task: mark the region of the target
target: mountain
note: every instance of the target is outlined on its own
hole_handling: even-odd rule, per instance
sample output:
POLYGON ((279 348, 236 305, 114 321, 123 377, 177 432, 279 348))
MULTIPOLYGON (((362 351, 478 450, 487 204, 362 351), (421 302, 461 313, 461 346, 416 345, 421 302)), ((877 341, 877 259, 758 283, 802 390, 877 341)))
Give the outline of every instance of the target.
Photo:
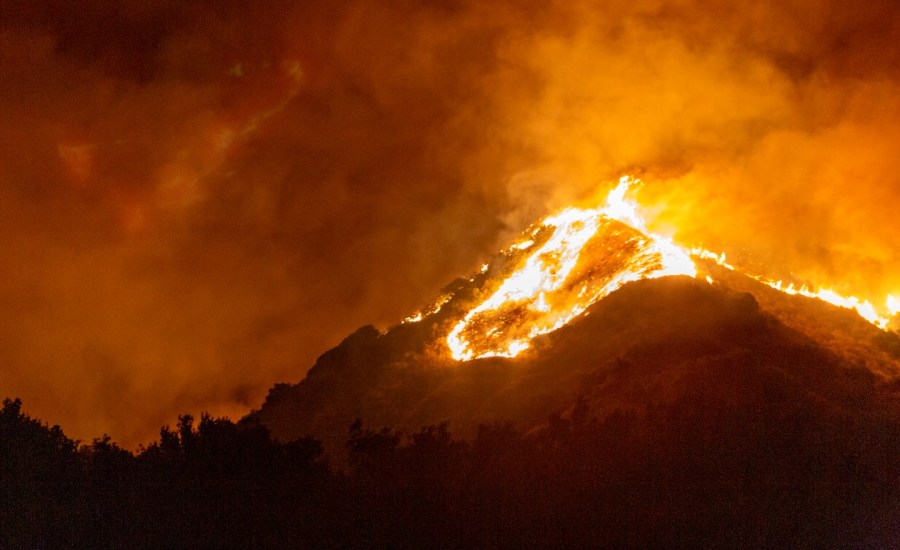
POLYGON ((556 227, 539 226, 485 264, 476 276, 451 282, 424 311, 383 332, 366 325, 321 356, 299 384, 277 384, 247 420, 263 425, 281 442, 309 436, 321 441, 333 464, 346 471, 355 490, 354 525, 364 525, 362 545, 473 547, 784 547, 897 548, 900 530, 900 335, 872 324, 855 311, 814 298, 785 292, 738 272, 716 259, 687 253, 597 211, 572 210, 556 227))
POLYGON ((283 441, 307 435, 321 439, 334 456, 341 457, 349 426, 358 418, 367 424, 411 432, 423 426, 447 422, 456 436, 471 437, 482 423, 509 422, 527 432, 544 429, 553 417, 567 418, 575 411, 602 419, 618 410, 643 415, 653 408, 685 400, 713 400, 722 405, 764 412, 766 408, 805 403, 852 415, 861 399, 894 419, 900 419, 900 336, 880 330, 850 311, 810 298, 788 295, 708 261, 697 268, 717 281, 711 284, 697 278, 679 276, 631 282, 600 300, 561 329, 534 338, 529 349, 513 358, 493 357, 458 362, 448 357, 443 339, 482 292, 490 277, 483 274, 445 287, 442 308, 418 322, 401 324, 382 333, 370 326, 362 327, 320 358, 301 383, 275 385, 260 409, 251 414, 283 441))
POLYGON ((634 180, 624 176, 599 208, 567 208, 528 228, 513 245, 499 252, 472 277, 451 282, 424 310, 382 333, 368 325, 322 355, 300 383, 275 385, 260 409, 250 414, 283 440, 309 435, 322 440, 333 456, 342 457, 347 429, 355 420, 410 432, 427 425, 448 422, 456 435, 470 437, 484 423, 508 422, 528 432, 545 428, 549 420, 576 410, 601 419, 617 410, 643 414, 650 408, 683 399, 713 398, 739 404, 772 397, 768 388, 796 388, 793 398, 840 404, 864 389, 895 408, 900 388, 900 335, 878 328, 850 309, 836 307, 824 301, 777 290, 769 284, 740 273, 707 251, 691 252, 647 230, 636 202, 625 197, 634 180))
POLYGON ((875 327, 850 310, 783 292, 710 261, 693 260, 690 276, 660 276, 659 246, 623 224, 599 220, 600 238, 584 241, 587 254, 546 249, 552 237, 540 232, 500 253, 473 278, 454 281, 425 310, 383 333, 367 325, 321 356, 302 382, 275 386, 260 409, 237 423, 224 418, 180 416, 176 428, 163 427, 158 441, 132 454, 103 437, 85 446, 22 412, 21 400, 3 400, 0 417, 0 547, 245 548, 898 548, 900 528, 900 336, 875 327), (524 266, 542 268, 513 289, 524 266))
POLYGON ((259 411, 237 423, 223 418, 180 416, 176 429, 162 428, 159 440, 132 454, 103 437, 85 446, 22 412, 22 401, 5 399, 0 410, 0 548, 659 548, 898 548, 900 521, 900 383, 886 371, 896 365, 896 333, 883 333, 849 312, 805 298, 765 292, 766 285, 713 272, 722 282, 679 276, 631 282, 602 298, 561 328, 536 337, 516 357, 489 357, 460 362, 452 359, 443 342, 491 279, 456 282, 426 315, 383 332, 365 326, 323 356, 300 384, 277 386, 259 411), (739 283, 761 294, 734 289, 739 283))

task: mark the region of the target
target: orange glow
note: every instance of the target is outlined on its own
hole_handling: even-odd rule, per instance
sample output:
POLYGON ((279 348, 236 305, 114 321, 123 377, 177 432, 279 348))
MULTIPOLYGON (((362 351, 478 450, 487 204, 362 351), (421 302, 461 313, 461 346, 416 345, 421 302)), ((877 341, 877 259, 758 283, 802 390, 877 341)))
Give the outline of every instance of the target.
POLYGON ((58 156, 66 170, 72 182, 78 186, 83 185, 93 176, 96 151, 96 146, 92 144, 63 144, 59 143, 57 147, 58 156))
MULTIPOLYGON (((454 359, 462 361, 493 356, 514 357, 528 348, 534 337, 554 331, 582 313, 592 304, 631 281, 671 275, 698 276, 692 257, 708 259, 730 270, 737 270, 724 256, 701 248, 684 249, 670 239, 648 231, 635 201, 624 197, 636 180, 625 175, 606 197, 603 205, 593 209, 567 208, 541 221, 502 253, 506 261, 519 261, 488 297, 469 310, 450 332, 446 340, 454 359)), ((885 307, 880 311, 868 301, 842 295, 830 289, 800 287, 759 276, 747 275, 781 292, 819 299, 837 306, 852 309, 869 322, 881 328, 887 328, 890 316, 900 311, 900 300, 888 295, 885 307)), ((438 311, 449 298, 445 296, 428 308, 406 319, 405 323, 416 322, 438 311)), ((484 264, 480 273, 488 273, 492 264, 484 264)))

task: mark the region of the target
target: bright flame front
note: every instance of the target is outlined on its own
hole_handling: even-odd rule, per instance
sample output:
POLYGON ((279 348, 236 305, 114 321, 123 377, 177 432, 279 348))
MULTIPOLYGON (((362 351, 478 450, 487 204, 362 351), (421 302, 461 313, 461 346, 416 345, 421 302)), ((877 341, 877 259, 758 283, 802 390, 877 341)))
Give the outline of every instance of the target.
POLYGON ((892 295, 888 295, 886 302, 886 306, 891 316, 894 316, 900 314, 900 299, 896 298, 892 295))
POLYGON ((581 313, 593 303, 631 281, 668 275, 696 275, 696 269, 687 252, 666 239, 643 232, 643 220, 638 216, 636 204, 623 198, 633 179, 625 177, 610 194, 602 207, 594 209, 569 208, 542 221, 529 237, 511 247, 516 250, 533 249, 520 267, 507 277, 489 297, 469 311, 446 338, 453 357, 458 360, 495 356, 513 357, 527 348, 534 337, 557 329, 581 313), (550 235, 540 245, 531 240, 535 235, 549 231, 550 235))
MULTIPOLYGON (((493 356, 514 357, 527 348, 534 337, 554 331, 585 311, 588 307, 628 282, 671 275, 698 276, 692 257, 704 258, 730 270, 738 270, 724 256, 701 248, 685 249, 666 238, 648 231, 634 201, 625 198, 626 191, 636 181, 626 175, 607 196, 603 206, 593 209, 569 208, 545 219, 507 250, 508 257, 522 253, 525 257, 488 297, 471 309, 452 329, 446 340, 453 358, 461 361, 493 356)), ((870 302, 841 295, 829 289, 797 287, 763 277, 744 274, 783 293, 814 298, 856 311, 861 317, 881 328, 888 328, 890 317, 900 314, 900 299, 889 295, 883 308, 877 309, 870 302)), ((424 316, 420 313, 404 322, 417 322, 424 316)), ((428 315, 440 309, 438 305, 423 313, 428 315)), ((480 273, 487 273, 491 266, 485 263, 480 273)))

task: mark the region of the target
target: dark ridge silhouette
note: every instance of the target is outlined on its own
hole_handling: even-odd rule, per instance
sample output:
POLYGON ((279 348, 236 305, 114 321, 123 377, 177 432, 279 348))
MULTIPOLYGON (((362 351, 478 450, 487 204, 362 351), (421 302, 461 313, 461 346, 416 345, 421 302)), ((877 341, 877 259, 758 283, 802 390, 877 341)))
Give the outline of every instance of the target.
POLYGON ((873 327, 853 313, 807 298, 787 296, 743 276, 717 273, 725 282, 714 285, 684 276, 631 283, 592 306, 584 315, 557 331, 534 340, 532 348, 514 359, 494 358, 457 363, 440 349, 441 339, 486 283, 476 280, 458 285, 455 296, 439 313, 418 323, 399 325, 382 334, 372 327, 362 327, 334 349, 322 355, 301 383, 274 386, 260 410, 249 415, 269 427, 276 438, 287 440, 309 434, 323 441, 330 454, 342 462, 345 427, 357 418, 411 432, 421 426, 448 421, 458 435, 470 438, 484 422, 511 421, 525 432, 542 426, 551 413, 570 410, 580 398, 592 413, 601 417, 616 409, 638 410, 650 401, 664 403, 698 391, 688 381, 697 375, 728 377, 722 366, 736 364, 752 369, 771 369, 798 380, 812 392, 833 391, 832 385, 849 376, 872 376, 874 384, 892 384, 899 364, 889 354, 896 336, 873 327))
POLYGON ((827 393, 814 392, 782 371, 745 365, 737 356, 684 379, 699 391, 665 403, 645 403, 640 413, 618 409, 602 418, 590 415, 588 402, 580 399, 570 411, 548 417, 543 428, 526 433, 507 422, 480 426, 473 438, 457 439, 443 422, 407 434, 354 421, 346 435, 347 467, 341 471, 328 469, 319 442, 307 438, 285 443, 274 440, 260 424, 203 417, 196 427, 191 416, 181 416, 175 429, 163 428, 158 441, 132 455, 103 437, 83 446, 20 412, 20 402, 6 400, 0 416, 3 495, 0 545, 6 548, 285 548, 482 548, 699 547, 766 548, 781 547, 892 548, 900 525, 900 430, 895 403, 886 402, 869 376, 851 373, 827 393))

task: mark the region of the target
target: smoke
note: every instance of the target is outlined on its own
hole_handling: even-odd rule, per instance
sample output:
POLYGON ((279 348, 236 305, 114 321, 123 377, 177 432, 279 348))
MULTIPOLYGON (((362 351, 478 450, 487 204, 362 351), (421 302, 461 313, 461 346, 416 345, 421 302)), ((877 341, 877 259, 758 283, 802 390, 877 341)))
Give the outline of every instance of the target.
POLYGON ((897 115, 900 29, 892 2, 767 2, 727 9, 712 2, 569 2, 488 4, 481 2, 272 2, 162 2, 150 8, 128 1, 52 2, 0 1, 0 178, 0 394, 22 397, 30 411, 84 439, 107 432, 128 446, 147 439, 182 411, 240 415, 259 403, 273 382, 299 380, 317 355, 366 322, 387 326, 428 302, 453 277, 467 273, 515 232, 557 207, 605 194, 606 183, 629 171, 647 180, 639 199, 652 207, 658 225, 688 243, 702 243, 805 278, 877 296, 898 286, 897 198, 900 194, 897 115))
POLYGON ((641 200, 651 205, 661 230, 668 231, 687 244, 704 243, 771 277, 793 276, 883 303, 885 295, 900 284, 896 277, 900 249, 892 216, 900 189, 897 137, 900 18, 889 2, 869 2, 851 7, 829 2, 765 3, 727 13, 713 3, 691 2, 675 7, 641 2, 603 9, 584 9, 572 35, 525 40, 510 45, 546 83, 538 95, 507 103, 521 125, 510 128, 541 153, 544 163, 563 174, 564 192, 543 194, 548 210, 571 201, 573 185, 585 196, 601 196, 590 187, 630 171, 647 180, 641 200))

